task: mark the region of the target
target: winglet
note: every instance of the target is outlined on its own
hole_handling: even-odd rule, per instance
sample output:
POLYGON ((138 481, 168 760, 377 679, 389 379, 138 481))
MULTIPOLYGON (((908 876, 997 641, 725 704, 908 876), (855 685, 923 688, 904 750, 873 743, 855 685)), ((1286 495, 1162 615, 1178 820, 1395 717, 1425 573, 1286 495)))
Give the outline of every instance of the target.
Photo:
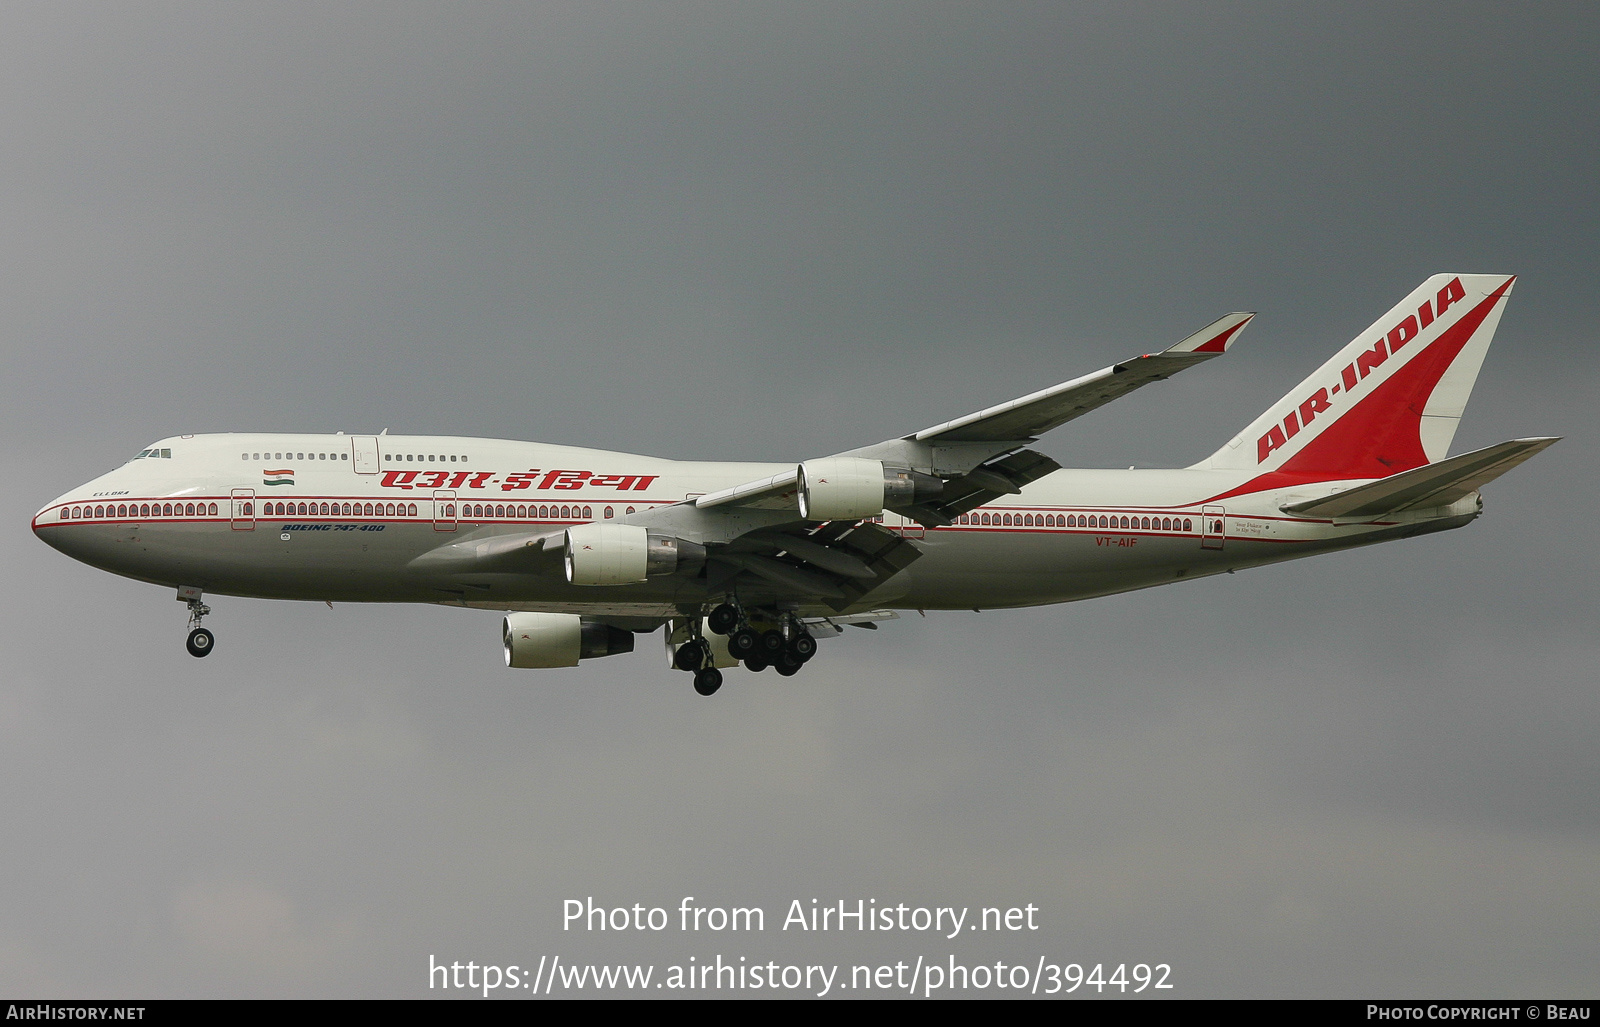
POLYGON ((1255 312, 1234 312, 1228 314, 1164 351, 1164 353, 1223 353, 1228 350, 1246 324, 1255 316, 1255 312))

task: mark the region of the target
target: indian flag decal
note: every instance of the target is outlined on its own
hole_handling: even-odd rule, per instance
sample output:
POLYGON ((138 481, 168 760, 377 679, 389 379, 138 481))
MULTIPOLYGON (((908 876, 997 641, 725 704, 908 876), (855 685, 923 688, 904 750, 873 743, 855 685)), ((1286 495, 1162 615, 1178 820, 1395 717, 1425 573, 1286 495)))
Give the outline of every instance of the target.
POLYGON ((264 471, 264 484, 269 486, 294 485, 294 472, 290 469, 264 471))

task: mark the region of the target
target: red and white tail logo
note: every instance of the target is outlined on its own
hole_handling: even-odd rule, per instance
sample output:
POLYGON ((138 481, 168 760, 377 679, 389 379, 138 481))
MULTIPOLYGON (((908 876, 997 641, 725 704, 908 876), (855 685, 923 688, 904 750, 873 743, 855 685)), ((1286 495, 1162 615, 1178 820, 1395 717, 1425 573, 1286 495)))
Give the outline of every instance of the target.
POLYGON ((1268 488, 1317 481, 1381 478, 1444 458, 1513 285, 1514 276, 1446 274, 1433 276, 1216 453, 1196 466, 1240 470, 1265 478, 1259 485, 1268 488))

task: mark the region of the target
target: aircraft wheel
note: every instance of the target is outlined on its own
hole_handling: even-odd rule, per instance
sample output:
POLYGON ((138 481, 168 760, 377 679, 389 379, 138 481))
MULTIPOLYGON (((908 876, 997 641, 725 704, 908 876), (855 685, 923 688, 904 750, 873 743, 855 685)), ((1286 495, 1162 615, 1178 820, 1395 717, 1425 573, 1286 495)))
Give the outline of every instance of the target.
POLYGON ((808 633, 801 632, 790 640, 788 651, 799 659, 801 663, 807 662, 816 654, 817 644, 814 638, 808 633))
POLYGON ((756 652, 760 647, 760 637, 753 631, 747 628, 734 632, 729 638, 728 647, 731 655, 739 659, 746 659, 756 652))
POLYGON ((737 625, 739 617, 738 609, 730 603, 723 603, 712 610, 708 617, 707 624, 710 630, 718 634, 729 635, 737 625))
POLYGON ((214 636, 209 630, 202 628, 196 628, 189 633, 186 643, 186 647, 189 654, 197 658, 207 656, 214 646, 214 636))
POLYGON ((745 658, 744 665, 748 670, 758 672, 766 669, 770 664, 759 654, 754 654, 745 658))
POLYGON ((760 637, 761 648, 770 658, 774 658, 785 650, 787 644, 782 632, 776 629, 772 629, 763 633, 760 637))
POLYGON ((714 667, 707 667, 696 672, 694 678, 694 687, 696 692, 703 696, 709 696, 713 694, 721 687, 723 678, 721 672, 714 667))
POLYGON ((786 677, 793 676, 800 670, 802 663, 791 654, 785 653, 774 665, 779 674, 786 677))
POLYGON ((674 656, 674 666, 678 669, 684 671, 699 671, 706 662, 706 643, 700 640, 695 640, 683 644, 679 647, 674 656))

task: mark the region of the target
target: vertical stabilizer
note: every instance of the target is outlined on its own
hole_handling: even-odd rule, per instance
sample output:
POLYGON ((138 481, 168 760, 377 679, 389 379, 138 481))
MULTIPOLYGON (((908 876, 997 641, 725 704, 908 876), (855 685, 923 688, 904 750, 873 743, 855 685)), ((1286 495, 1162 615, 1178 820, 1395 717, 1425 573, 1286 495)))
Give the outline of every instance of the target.
POLYGON ((1209 458, 1195 465, 1270 476, 1274 485, 1315 481, 1381 478, 1444 458, 1513 285, 1515 276, 1444 274, 1433 276, 1209 458))

